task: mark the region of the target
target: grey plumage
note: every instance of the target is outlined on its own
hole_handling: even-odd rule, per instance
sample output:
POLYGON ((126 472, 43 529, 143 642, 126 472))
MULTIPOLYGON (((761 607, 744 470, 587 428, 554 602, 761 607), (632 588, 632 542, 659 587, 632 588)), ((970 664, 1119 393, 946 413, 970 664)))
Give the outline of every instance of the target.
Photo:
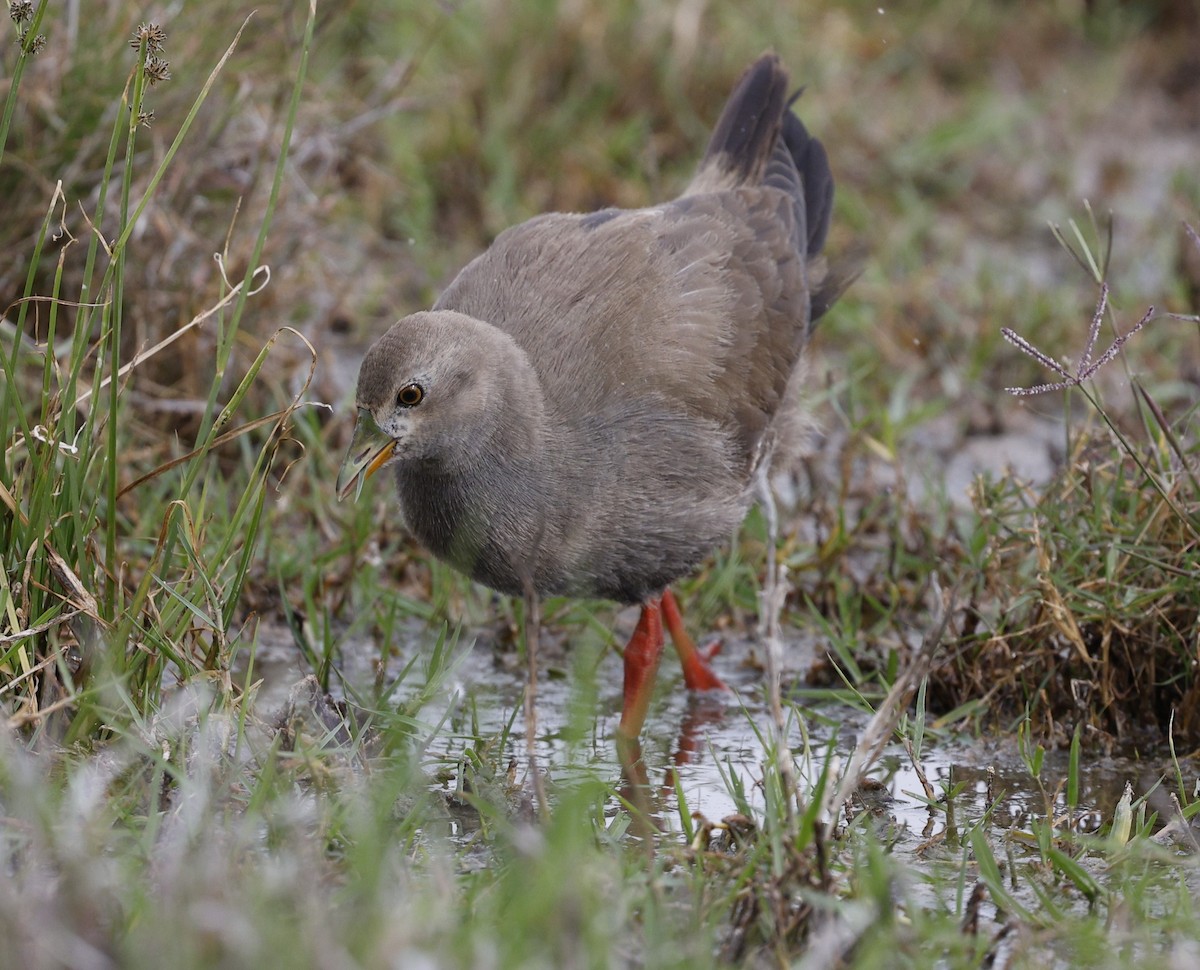
POLYGON ((824 150, 789 109, 786 74, 774 55, 764 55, 741 77, 722 114, 695 178, 679 199, 647 209, 544 215, 505 231, 450 284, 432 310, 401 319, 369 350, 360 371, 356 403, 390 443, 368 472, 391 460, 405 520, 428 549, 477 580, 505 593, 569 593, 638 603, 657 594, 728 538, 748 508, 751 478, 788 424, 782 418, 796 389, 790 386, 814 320, 844 289, 845 278, 818 278, 834 188, 824 150), (401 389, 415 387, 419 404, 397 402, 401 389))

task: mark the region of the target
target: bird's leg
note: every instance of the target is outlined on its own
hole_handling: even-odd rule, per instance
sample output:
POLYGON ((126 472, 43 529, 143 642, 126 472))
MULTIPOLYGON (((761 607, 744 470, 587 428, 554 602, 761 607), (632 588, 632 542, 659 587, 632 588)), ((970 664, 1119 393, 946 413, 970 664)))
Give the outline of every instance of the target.
POLYGON ((664 643, 661 608, 658 600, 652 599, 642 604, 640 619, 624 651, 624 679, 622 716, 617 731, 618 752, 627 773, 640 758, 638 739, 645 720, 664 643))
POLYGON ((707 661, 715 651, 705 652, 700 651, 686 631, 677 602, 672 591, 668 589, 663 594, 661 604, 663 620, 670 634, 680 660, 686 687, 693 691, 716 690, 728 690, 726 686, 712 670, 707 661))
POLYGON ((661 608, 658 599, 650 599, 642 605, 640 619, 624 651, 624 680, 622 716, 616 732, 616 746, 625 782, 621 793, 632 809, 633 830, 642 840, 648 854, 653 855, 653 835, 655 830, 649 782, 639 740, 639 736, 645 720, 664 643, 661 608))

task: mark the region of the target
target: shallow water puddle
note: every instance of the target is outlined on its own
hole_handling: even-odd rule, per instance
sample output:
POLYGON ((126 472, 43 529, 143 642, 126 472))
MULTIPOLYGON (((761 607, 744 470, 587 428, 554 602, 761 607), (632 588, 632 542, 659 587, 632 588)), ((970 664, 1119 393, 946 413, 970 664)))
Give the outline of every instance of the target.
MULTIPOLYGON (((871 789, 859 793, 851 808, 869 810, 893 847, 919 870, 961 857, 963 836, 982 819, 1013 865, 1035 857, 1037 849, 1031 822, 1066 812, 1067 752, 1046 752, 1038 784, 1022 760, 1015 737, 946 741, 927 737, 919 761, 939 803, 930 809, 917 771, 901 743, 890 743, 870 773, 871 789)), ((643 752, 662 830, 682 836, 676 778, 690 814, 715 822, 740 811, 731 789, 740 787, 752 807, 760 807, 764 752, 760 736, 768 733, 769 717, 751 642, 733 640, 718 660, 718 670, 734 690, 731 694, 688 696, 668 651, 643 734, 643 752)), ((488 765, 496 779, 512 778, 528 793, 522 708, 524 665, 500 665, 491 649, 462 645, 444 679, 444 688, 421 714, 427 724, 441 725, 428 740, 424 762, 439 790, 450 796, 462 783, 464 758, 488 765)), ((615 786, 621 777, 612 739, 621 704, 621 661, 612 650, 592 661, 594 668, 576 676, 560 673, 573 659, 550 651, 539 678, 537 760, 551 787, 587 776, 615 786)), ((1127 781, 1138 798, 1150 791, 1149 808, 1164 820, 1172 816, 1169 796, 1175 773, 1166 754, 1152 758, 1084 757, 1080 766, 1075 831, 1095 833, 1110 822, 1127 781)), ((832 746, 843 766, 870 715, 847 704, 799 702, 788 740, 794 752, 810 752, 800 763, 801 785, 813 784, 832 746)), ((263 680, 257 704, 265 713, 280 706, 304 668, 287 630, 261 634, 254 667, 263 680)), ((337 661, 339 676, 367 696, 378 671, 379 648, 365 640, 343 643, 337 661)), ((395 677, 433 638, 427 625, 415 620, 387 657, 388 675, 395 677)), ((812 647, 800 641, 787 657, 788 674, 795 675, 811 661, 812 647)), ((393 702, 402 702, 423 684, 419 670, 402 683, 393 702)), ((451 834, 469 835, 470 823, 450 821, 451 834)), ((614 795, 605 810, 614 819, 624 810, 614 795)), ((331 692, 341 695, 333 677, 331 692)))

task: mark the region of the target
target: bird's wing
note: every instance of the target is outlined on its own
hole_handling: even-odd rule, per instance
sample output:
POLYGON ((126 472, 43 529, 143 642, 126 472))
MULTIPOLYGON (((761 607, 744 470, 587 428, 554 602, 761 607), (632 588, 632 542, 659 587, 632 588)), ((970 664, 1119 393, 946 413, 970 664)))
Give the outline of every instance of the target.
POLYGON ((786 193, 766 186, 686 196, 663 206, 641 210, 606 210, 588 215, 548 214, 501 233, 491 248, 466 267, 440 297, 436 309, 454 309, 506 330, 525 350, 541 378, 547 402, 567 415, 595 413, 620 404, 619 397, 654 395, 672 409, 712 421, 726 432, 734 453, 750 461, 778 407, 806 339, 809 299, 804 259, 795 246, 794 200, 786 193))

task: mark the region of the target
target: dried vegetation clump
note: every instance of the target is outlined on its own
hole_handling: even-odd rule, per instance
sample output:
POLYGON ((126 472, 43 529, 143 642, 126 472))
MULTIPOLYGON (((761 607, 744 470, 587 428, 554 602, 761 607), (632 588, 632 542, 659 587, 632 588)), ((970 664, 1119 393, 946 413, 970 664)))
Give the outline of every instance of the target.
POLYGON ((1200 600, 1197 589, 1197 497, 1186 475, 1167 491, 1175 507, 1145 483, 1144 475, 1133 458, 1114 456, 1112 438, 1103 434, 1079 440, 1066 470, 1041 495, 1011 484, 981 489, 979 500, 1000 525, 990 551, 994 563, 976 580, 960 637, 933 675, 935 706, 949 709, 981 699, 1007 722, 1027 715, 1050 741, 1065 745, 1077 724, 1086 727, 1089 738, 1111 747, 1114 742, 1159 742, 1171 731, 1191 745, 1200 737, 1196 703, 1200 698, 1197 652, 1200 641, 1200 600))

